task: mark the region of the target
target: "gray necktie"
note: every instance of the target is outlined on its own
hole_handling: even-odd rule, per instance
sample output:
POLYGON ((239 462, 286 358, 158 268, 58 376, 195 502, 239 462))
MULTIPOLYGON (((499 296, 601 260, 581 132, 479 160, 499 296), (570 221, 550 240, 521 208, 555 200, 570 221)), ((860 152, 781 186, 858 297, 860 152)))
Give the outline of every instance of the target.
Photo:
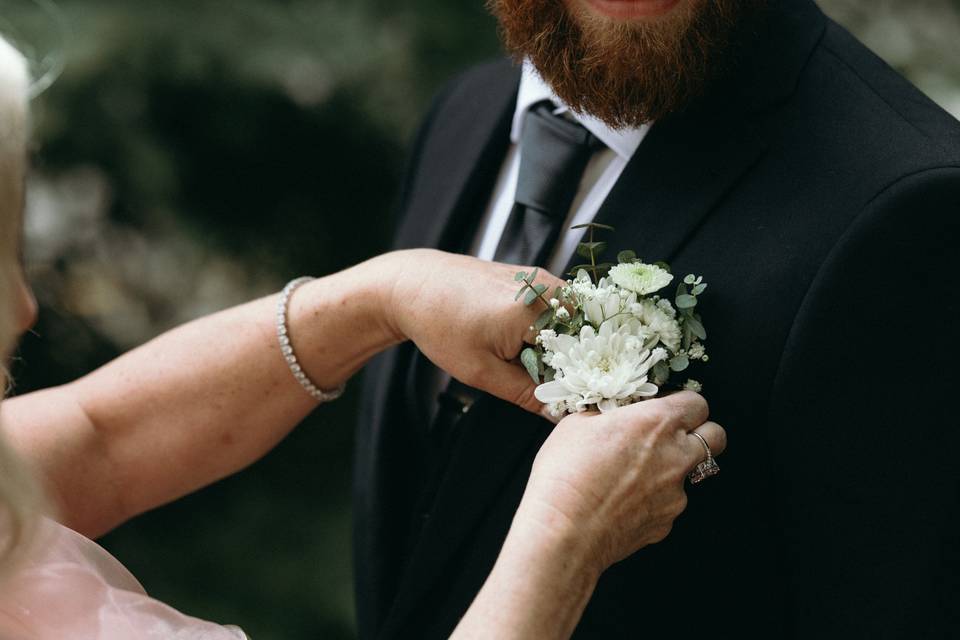
POLYGON ((568 214, 586 166, 594 151, 604 145, 581 125, 560 115, 554 115, 554 106, 549 102, 541 102, 530 109, 525 116, 520 144, 520 165, 514 206, 494 256, 495 261, 513 264, 542 266, 560 236, 561 228, 568 214))

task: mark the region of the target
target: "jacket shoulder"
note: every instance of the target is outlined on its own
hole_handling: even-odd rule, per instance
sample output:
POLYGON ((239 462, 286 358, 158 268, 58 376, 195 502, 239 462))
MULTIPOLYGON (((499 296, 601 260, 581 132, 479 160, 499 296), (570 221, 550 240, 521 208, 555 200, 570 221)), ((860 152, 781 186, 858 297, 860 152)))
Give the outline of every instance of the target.
POLYGON ((935 166, 951 166, 960 162, 960 122, 939 106, 842 27, 829 19, 824 36, 810 61, 809 84, 822 88, 827 85, 835 90, 822 93, 832 100, 831 109, 839 117, 851 116, 842 137, 862 152, 877 147, 896 148, 905 165, 912 165, 917 169, 935 166))

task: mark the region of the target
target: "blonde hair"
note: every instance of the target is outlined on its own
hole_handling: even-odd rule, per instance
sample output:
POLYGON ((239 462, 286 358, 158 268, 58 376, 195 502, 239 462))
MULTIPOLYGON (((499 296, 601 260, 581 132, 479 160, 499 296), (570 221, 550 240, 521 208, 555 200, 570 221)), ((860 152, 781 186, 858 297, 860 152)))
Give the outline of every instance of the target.
MULTIPOLYGON (((19 274, 19 223, 23 207, 29 110, 28 105, 29 75, 24 57, 0 36, 0 359, 0 393, 5 394, 8 387, 8 374, 3 366, 18 336, 14 305, 15 279, 19 274)), ((40 492, 34 479, 0 434, 0 576, 10 567, 10 559, 29 542, 40 504, 40 492)))

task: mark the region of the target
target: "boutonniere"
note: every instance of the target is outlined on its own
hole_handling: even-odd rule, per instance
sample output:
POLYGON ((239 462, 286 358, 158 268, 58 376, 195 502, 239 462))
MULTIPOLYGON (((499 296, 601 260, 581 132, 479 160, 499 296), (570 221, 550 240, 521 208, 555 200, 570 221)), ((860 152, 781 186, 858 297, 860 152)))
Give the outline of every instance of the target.
POLYGON ((709 359, 704 346, 707 335, 701 316, 696 312, 699 297, 708 288, 701 276, 687 275, 680 283, 672 300, 660 293, 675 280, 667 264, 643 262, 632 250, 618 254, 616 264, 600 262, 607 243, 594 240, 595 231, 614 231, 613 227, 596 223, 574 226, 588 230, 588 240, 578 245, 577 254, 590 262, 572 268, 565 286, 558 287, 549 298, 546 285, 535 283, 537 271, 516 273, 516 281, 522 283, 516 297, 529 306, 540 302, 545 308, 531 328, 536 332, 535 346, 522 350, 521 362, 537 385, 535 395, 555 417, 584 410, 606 411, 656 396, 665 389, 703 390, 700 383, 688 377, 682 385, 674 380, 676 374, 684 373, 695 363, 705 363, 709 359))

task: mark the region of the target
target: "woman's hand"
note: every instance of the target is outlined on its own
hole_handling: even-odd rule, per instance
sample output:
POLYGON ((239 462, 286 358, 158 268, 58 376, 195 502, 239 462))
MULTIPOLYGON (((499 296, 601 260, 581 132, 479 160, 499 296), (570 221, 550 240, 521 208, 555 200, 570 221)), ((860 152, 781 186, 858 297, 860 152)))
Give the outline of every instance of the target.
MULTIPOLYGON (((484 391, 538 414, 544 406, 533 397, 534 382, 515 360, 524 346, 524 340, 534 337, 529 328, 544 308, 540 302, 527 306, 513 299, 520 285, 514 278, 518 270, 532 271, 531 267, 516 267, 433 250, 411 250, 391 253, 374 260, 381 277, 390 281, 389 293, 385 297, 387 321, 399 338, 412 340, 433 363, 463 383, 484 391)), ((541 270, 535 282, 548 285, 547 300, 562 281, 541 270)))
POLYGON ((628 406, 603 414, 574 414, 562 420, 540 450, 534 464, 527 489, 517 515, 518 521, 531 523, 560 538, 573 538, 584 542, 583 555, 599 573, 645 546, 660 541, 668 535, 674 521, 686 507, 685 477, 706 457, 702 442, 690 433, 695 432, 705 439, 714 455, 719 455, 726 446, 726 433, 717 423, 707 422, 708 405, 701 395, 691 392, 682 392, 628 406))
POLYGON ((562 420, 541 448, 534 463, 528 485, 494 569, 452 637, 461 640, 488 638, 551 640, 570 637, 603 571, 645 546, 663 540, 686 505, 684 478, 706 457, 703 445, 691 432, 701 434, 715 455, 723 452, 727 438, 722 427, 707 421, 708 409, 703 397, 688 391, 624 407, 602 414, 575 414, 562 420))

